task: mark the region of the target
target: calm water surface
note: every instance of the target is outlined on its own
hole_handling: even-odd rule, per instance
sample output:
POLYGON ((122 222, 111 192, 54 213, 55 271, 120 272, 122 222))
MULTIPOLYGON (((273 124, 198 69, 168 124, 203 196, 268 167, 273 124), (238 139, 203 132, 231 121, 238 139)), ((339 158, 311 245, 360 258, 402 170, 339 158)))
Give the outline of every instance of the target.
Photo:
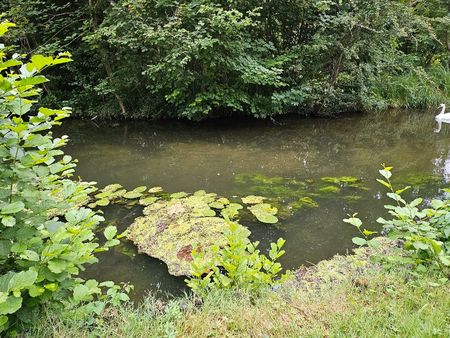
MULTIPOLYGON (((205 190, 227 196, 246 194, 246 187, 235 183, 236 175, 246 173, 306 180, 318 180, 325 176, 355 176, 361 178, 368 190, 361 193, 362 199, 350 202, 339 198, 318 198, 320 208, 302 209, 276 226, 241 220, 252 230, 252 239, 267 243, 281 236, 287 239, 285 255, 281 261, 286 268, 295 268, 302 264, 315 263, 339 253, 345 253, 352 248, 351 238, 355 235, 353 228, 341 221, 347 214, 358 212, 370 227, 375 227, 375 219, 384 213, 384 190, 376 181, 381 162, 394 166, 394 175, 400 181, 405 177, 420 183, 427 177, 427 183, 410 193, 431 197, 440 194, 439 190, 450 178, 450 127, 444 128, 440 134, 433 133, 433 112, 390 112, 364 116, 349 116, 336 119, 302 119, 289 117, 278 119, 277 124, 269 121, 234 120, 193 123, 170 121, 146 122, 104 122, 99 125, 89 121, 69 120, 58 133, 67 133, 72 140, 66 151, 79 160, 77 174, 85 180, 98 182, 99 187, 112 183, 119 183, 128 188, 142 185, 163 187, 168 192, 205 190)), ((184 290, 183 279, 170 276, 164 263, 144 255, 139 255, 132 244, 123 242, 120 246, 100 256, 101 263, 87 270, 86 276, 119 282, 129 282, 135 285, 134 297, 138 297, 148 291, 176 294, 184 290)), ((142 212, 139 208, 129 210, 118 207, 111 207, 105 212, 107 220, 124 229, 142 212)))

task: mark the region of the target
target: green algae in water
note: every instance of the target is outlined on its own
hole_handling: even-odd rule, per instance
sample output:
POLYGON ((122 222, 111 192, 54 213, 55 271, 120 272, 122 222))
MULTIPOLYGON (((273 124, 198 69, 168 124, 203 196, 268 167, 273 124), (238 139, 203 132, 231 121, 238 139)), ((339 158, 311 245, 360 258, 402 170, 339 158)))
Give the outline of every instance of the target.
POLYGON ((432 173, 422 172, 418 172, 416 173, 409 173, 407 174, 394 176, 392 180, 393 185, 407 185, 412 186, 416 188, 419 187, 430 186, 444 183, 443 182, 443 178, 439 176, 432 173))
MULTIPOLYGON (((315 208, 319 206, 318 199, 329 198, 340 198, 348 202, 350 194, 357 194, 368 189, 364 185, 361 179, 351 176, 329 177, 331 176, 324 177, 318 180, 309 179, 301 180, 290 178, 285 178, 278 176, 270 177, 260 174, 255 174, 243 173, 235 176, 235 192, 239 194, 243 192, 266 197, 268 201, 279 208, 279 213, 282 218, 286 218, 292 215, 292 213, 303 208, 315 208)), ((357 200, 353 196, 351 200, 357 200)))
POLYGON ((362 199, 362 196, 358 195, 346 195, 348 196, 344 196, 343 199, 348 202, 354 202, 358 201, 362 199))
POLYGON ((309 197, 304 197, 300 198, 296 201, 290 204, 290 205, 294 210, 298 210, 304 207, 309 208, 315 208, 319 207, 319 204, 311 198, 309 197))
POLYGON ((319 188, 319 192, 324 193, 337 193, 341 192, 341 188, 336 186, 327 186, 319 188))
POLYGON ((205 260, 210 259, 210 247, 215 244, 224 245, 224 238, 222 232, 227 222, 222 218, 214 216, 215 212, 207 205, 211 202, 212 194, 200 193, 188 197, 165 201, 161 200, 152 204, 144 209, 144 216, 135 219, 126 232, 127 238, 135 244, 140 252, 161 260, 166 263, 170 274, 177 276, 190 275, 191 253, 194 246, 205 253, 205 260))
POLYGON ((324 177, 320 179, 323 181, 329 183, 340 184, 344 184, 355 183, 359 181, 359 179, 355 177, 347 176, 344 176, 340 177, 324 177))
MULTIPOLYGON (((139 251, 166 263, 170 274, 177 276, 190 274, 191 260, 191 253, 194 248, 205 252, 204 261, 210 260, 210 249, 212 245, 224 245, 223 231, 227 223, 226 219, 234 219, 239 216, 239 212, 244 207, 237 203, 232 203, 226 198, 217 198, 216 194, 200 190, 191 195, 184 193, 169 194, 167 199, 160 199, 154 196, 150 196, 141 201, 149 204, 144 210, 144 215, 135 219, 126 232, 126 237, 137 246, 139 251)), ((279 221, 276 215, 278 209, 267 203, 259 203, 247 208, 260 222, 273 224, 279 221)), ((262 198, 251 198, 251 201, 262 201, 262 198)))

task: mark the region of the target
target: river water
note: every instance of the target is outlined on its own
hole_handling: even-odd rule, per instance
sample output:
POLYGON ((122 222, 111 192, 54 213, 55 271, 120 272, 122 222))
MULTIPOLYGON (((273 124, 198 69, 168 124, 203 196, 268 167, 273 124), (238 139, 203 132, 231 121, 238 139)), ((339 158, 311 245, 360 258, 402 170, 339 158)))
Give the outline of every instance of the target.
MULTIPOLYGON (((368 115, 353 115, 332 119, 283 117, 273 121, 237 119, 196 123, 173 121, 98 122, 75 120, 68 121, 56 132, 68 134, 71 140, 66 152, 79 160, 77 174, 87 181, 96 181, 100 187, 112 183, 119 183, 128 188, 144 185, 149 187, 160 186, 169 192, 205 190, 224 196, 244 195, 255 192, 255 185, 241 178, 255 176, 269 180, 275 176, 284 189, 295 195, 295 187, 288 187, 291 181, 319 182, 326 176, 353 176, 360 179, 365 189, 346 193, 358 197, 352 199, 338 195, 317 196, 318 208, 302 208, 276 225, 261 224, 251 220, 240 220, 252 230, 252 239, 260 241, 264 249, 270 241, 282 237, 286 239, 286 254, 281 261, 285 268, 296 268, 303 264, 313 264, 339 253, 346 253, 353 247, 351 239, 357 234, 352 227, 341 220, 356 211, 370 228, 377 228, 375 220, 380 216, 386 216, 383 206, 386 202, 385 189, 375 181, 382 162, 394 167, 394 181, 399 185, 414 184, 419 186, 407 193, 407 197, 421 195, 429 198, 441 194, 440 190, 450 179, 450 127, 444 127, 440 134, 433 133, 433 113, 421 111, 413 112, 392 111, 368 115)), ((132 283, 135 287, 134 297, 138 298, 146 292, 178 294, 185 291, 183 279, 168 275, 165 263, 138 253, 132 244, 124 241, 120 246, 99 256, 101 263, 89 268, 86 277, 132 283)), ((106 220, 124 229, 141 213, 141 208, 127 209, 109 206, 105 211, 106 220)))

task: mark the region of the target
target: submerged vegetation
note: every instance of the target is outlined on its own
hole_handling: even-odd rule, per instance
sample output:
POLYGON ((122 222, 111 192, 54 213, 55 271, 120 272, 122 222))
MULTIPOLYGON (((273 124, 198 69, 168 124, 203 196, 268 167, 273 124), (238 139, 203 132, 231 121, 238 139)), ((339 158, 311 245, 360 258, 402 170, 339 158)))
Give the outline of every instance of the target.
MULTIPOLYGON (((267 199, 273 205, 279 208, 279 215, 284 218, 288 217, 297 211, 303 208, 314 208, 319 207, 319 200, 329 198, 336 199, 340 198, 349 202, 362 198, 362 192, 367 190, 362 180, 356 177, 345 176, 341 177, 324 177, 319 180, 307 179, 303 180, 287 178, 278 176, 271 177, 260 174, 249 174, 237 174, 234 179, 235 192, 243 191, 268 197, 267 199)), ((260 206, 249 210, 258 210, 263 207, 260 206)), ((269 212, 265 212, 270 214, 270 208, 266 208, 269 212)))
POLYGON ((20 28, 7 37, 11 42, 18 45, 24 53, 56 53, 68 50, 74 55, 75 62, 65 67, 64 76, 51 72, 53 83, 46 88, 45 100, 62 102, 74 106, 76 115, 130 118, 172 117, 194 119, 238 113, 259 117, 288 113, 329 115, 344 112, 399 107, 414 108, 434 106, 449 99, 449 32, 448 3, 443 0, 418 1, 408 0, 343 1, 301 0, 290 1, 274 0, 267 1, 155 0, 84 1, 6 0, 0 4, 3 17, 17 23, 20 28))

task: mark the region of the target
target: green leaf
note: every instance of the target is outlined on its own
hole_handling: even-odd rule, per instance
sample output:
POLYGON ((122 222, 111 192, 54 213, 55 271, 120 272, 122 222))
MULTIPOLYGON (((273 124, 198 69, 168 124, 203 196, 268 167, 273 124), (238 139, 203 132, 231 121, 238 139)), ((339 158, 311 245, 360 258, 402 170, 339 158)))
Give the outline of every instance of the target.
POLYGON ((2 206, 1 211, 2 214, 14 214, 19 212, 23 210, 25 207, 24 203, 20 201, 16 201, 18 202, 15 202, 2 206))
POLYGON ((186 197, 188 194, 185 192, 176 192, 178 193, 174 193, 170 195, 170 198, 174 199, 178 199, 186 197))
POLYGON ((1 220, 1 222, 4 226, 9 227, 13 227, 16 223, 16 219, 12 216, 3 216, 1 220))
POLYGON ((355 217, 351 217, 347 219, 344 219, 343 221, 352 225, 358 228, 362 225, 362 221, 359 218, 355 217))
POLYGON ((141 192, 132 191, 125 193, 123 196, 124 198, 129 199, 133 199, 140 198, 143 194, 141 192))
POLYGON ((258 204, 263 203, 266 198, 261 196, 249 195, 250 196, 242 197, 241 199, 244 204, 258 204))
POLYGON ((46 77, 39 75, 40 76, 29 77, 21 80, 14 83, 15 87, 19 87, 24 86, 41 84, 49 81, 48 80, 46 77))
POLYGON ((388 180, 389 180, 392 175, 393 174, 389 171, 391 170, 385 170, 389 168, 386 168, 382 170, 379 170, 379 172, 382 176, 388 180))
POLYGON ((158 193, 163 191, 163 188, 161 187, 155 187, 151 188, 147 191, 150 193, 158 193))
POLYGON ((282 239, 284 238, 280 238, 278 239, 276 244, 277 244, 278 249, 281 249, 284 245, 286 241, 287 240, 282 239))
POLYGON ((85 285, 80 284, 75 287, 73 291, 73 295, 74 301, 78 303, 79 302, 86 300, 88 300, 90 295, 89 292, 89 288, 85 285))
POLYGON ((257 204, 250 207, 248 207, 248 209, 260 222, 269 224, 273 224, 278 222, 278 218, 276 217, 275 216, 277 212, 277 208, 273 207, 270 204, 264 203, 260 204, 257 204))
POLYGON ((116 239, 112 239, 105 242, 104 246, 108 248, 111 247, 116 246, 120 244, 120 240, 116 239))
POLYGON ((0 303, 0 315, 12 314, 16 312, 21 308, 22 304, 22 298, 20 297, 9 296, 5 302, 0 303))
POLYGON ((105 228, 104 233, 105 238, 109 241, 113 239, 116 236, 117 232, 117 228, 114 226, 110 225, 105 228))
POLYGON ((1 315, 0 318, 0 332, 2 332, 2 328, 8 323, 8 317, 4 315, 1 315))
POLYGON ((53 58, 50 56, 37 55, 33 55, 31 59, 31 68, 36 68, 38 71, 47 66, 51 65, 53 61, 53 58))
POLYGON ((33 286, 30 286, 28 291, 30 296, 34 298, 37 297, 38 297, 44 293, 45 289, 45 288, 35 285, 31 285, 33 286))
POLYGON ((365 239, 357 237, 353 237, 355 238, 352 238, 352 242, 357 245, 360 246, 366 245, 367 243, 367 241, 365 239))
POLYGON ((377 233, 376 231, 372 231, 365 229, 364 228, 363 233, 365 236, 369 236, 377 233))
POLYGON ((391 189, 392 185, 387 182, 383 180, 379 179, 376 179, 376 181, 380 183, 390 189, 391 189))
POLYGON ((101 200, 97 200, 96 203, 99 206, 104 206, 102 207, 109 205, 110 203, 111 202, 107 199, 99 199, 101 200))
POLYGON ((368 241, 368 245, 373 248, 377 248, 380 247, 381 243, 380 242, 377 238, 374 238, 368 241))
POLYGON ((34 251, 30 250, 26 250, 19 256, 22 258, 27 260, 36 262, 40 260, 39 254, 34 251))
POLYGON ((68 262, 65 260, 59 259, 55 259, 48 262, 48 267, 51 272, 58 274, 64 272, 68 265, 68 262))
POLYGON ((12 245, 10 241, 8 240, 0 240, 0 258, 3 259, 9 255, 11 248, 12 245))
POLYGON ((29 271, 24 271, 17 273, 15 273, 12 277, 9 282, 8 289, 9 291, 14 290, 22 290, 20 289, 26 288, 34 284, 38 276, 37 272, 36 271, 28 270, 29 271))
POLYGON ((144 206, 148 206, 152 204, 158 200, 158 197, 152 196, 150 196, 139 200, 139 204, 144 206))

